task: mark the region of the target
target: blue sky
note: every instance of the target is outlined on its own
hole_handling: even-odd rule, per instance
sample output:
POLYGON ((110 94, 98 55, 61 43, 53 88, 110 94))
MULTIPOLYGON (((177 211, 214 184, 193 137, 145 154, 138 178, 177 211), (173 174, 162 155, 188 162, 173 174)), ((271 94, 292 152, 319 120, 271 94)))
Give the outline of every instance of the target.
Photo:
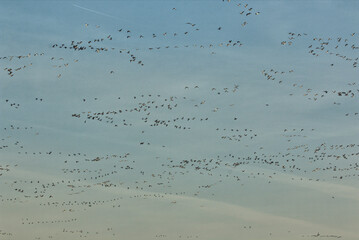
POLYGON ((182 1, 0 1, 0 66, 0 114, 1 120, 0 179, 0 233, 4 233, 5 239, 71 239, 82 237, 90 239, 239 239, 312 239, 318 237, 354 240, 358 237, 359 195, 357 184, 358 123, 357 106, 357 69, 353 67, 358 51, 359 33, 355 32, 358 21, 358 1, 229 1, 182 1), (88 48, 83 51, 54 47, 55 43, 69 47, 72 41, 88 48), (338 96, 338 92, 352 91, 348 96, 338 96), (97 52, 88 45, 108 50, 97 52), (312 48, 319 56, 308 53, 312 48), (293 40, 288 33, 296 33, 293 40), (317 49, 324 42, 324 50, 317 49), (136 59, 130 62, 131 53, 136 59))

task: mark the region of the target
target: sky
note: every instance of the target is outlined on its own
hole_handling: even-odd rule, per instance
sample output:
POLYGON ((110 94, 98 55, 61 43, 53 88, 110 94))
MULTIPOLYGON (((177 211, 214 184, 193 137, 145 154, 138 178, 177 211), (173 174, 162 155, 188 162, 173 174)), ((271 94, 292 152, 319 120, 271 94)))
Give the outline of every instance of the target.
POLYGON ((358 1, 320 0, 309 1, 255 0, 246 2, 237 0, 117 1, 1 1, 0 6, 0 117, 0 227, 1 240, 36 239, 210 239, 337 239, 358 240, 359 209, 358 166, 359 144, 357 134, 359 130, 357 65, 359 49, 358 15, 359 5, 358 1))

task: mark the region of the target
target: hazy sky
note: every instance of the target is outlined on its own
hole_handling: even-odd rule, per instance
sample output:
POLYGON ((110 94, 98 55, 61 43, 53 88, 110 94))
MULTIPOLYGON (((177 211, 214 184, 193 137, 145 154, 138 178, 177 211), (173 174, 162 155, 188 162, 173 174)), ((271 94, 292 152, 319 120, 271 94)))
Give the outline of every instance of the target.
POLYGON ((358 163, 359 147, 357 59, 359 51, 358 13, 359 1, 308 1, 224 1, 220 0, 142 1, 4 1, 0 3, 0 127, 0 234, 2 239, 176 239, 270 239, 281 240, 340 238, 350 240, 358 239, 359 212, 358 163))

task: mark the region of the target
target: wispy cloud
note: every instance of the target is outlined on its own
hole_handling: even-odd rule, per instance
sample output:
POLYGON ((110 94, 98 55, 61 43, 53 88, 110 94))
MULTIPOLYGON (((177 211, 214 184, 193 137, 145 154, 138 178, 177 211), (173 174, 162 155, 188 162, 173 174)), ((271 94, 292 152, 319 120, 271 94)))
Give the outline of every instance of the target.
MULTIPOLYGON (((284 184, 290 184, 295 186, 314 190, 323 193, 332 195, 335 194, 341 197, 354 200, 359 201, 359 189, 351 186, 334 183, 328 182, 318 181, 313 181, 306 177, 293 174, 285 173, 274 170, 271 170, 259 167, 258 166, 254 167, 247 166, 247 170, 250 170, 254 172, 259 170, 266 174, 257 176, 268 179, 268 176, 273 176, 273 172, 275 172, 275 177, 269 179, 274 182, 278 182, 284 184), (295 179, 298 181, 290 181, 290 179, 295 179)), ((225 168, 230 169, 236 171, 240 171, 239 169, 235 169, 227 167, 225 168)))
MULTIPOLYGON (((324 233, 333 233, 344 236, 348 239, 355 239, 356 234, 350 231, 337 228, 333 228, 326 225, 300 219, 263 212, 250 208, 235 204, 210 199, 181 195, 164 194, 160 192, 150 191, 135 189, 127 189, 126 187, 110 188, 104 188, 87 181, 82 181, 80 185, 91 185, 91 189, 88 189, 85 194, 90 194, 97 193, 97 196, 109 197, 114 196, 121 196, 121 205, 125 205, 130 206, 134 200, 130 196, 137 196, 137 200, 147 195, 148 204, 163 203, 169 205, 171 201, 176 201, 177 205, 170 205, 173 207, 178 207, 185 215, 192 216, 199 214, 206 216, 207 220, 199 224, 198 231, 199 235, 204 235, 208 232, 220 235, 227 230, 226 234, 233 234, 234 225, 238 226, 253 225, 262 230, 256 233, 246 232, 241 233, 247 236, 253 236, 249 234, 260 234, 264 232, 272 232, 279 235, 283 229, 292 229, 292 239, 300 239, 304 233, 308 235, 319 232, 324 233), (212 228, 217 228, 218 224, 225 230, 214 233, 212 228), (149 197, 158 195, 162 197, 149 197), (228 218, 228 221, 220 222, 228 218), (220 215, 220 220, 216 219, 220 215)), ((19 178, 25 177, 24 179, 30 176, 36 176, 39 180, 44 181, 49 183, 63 180, 65 179, 45 173, 18 169, 8 175, 19 178)), ((153 216, 153 209, 146 206, 147 205, 137 206, 139 212, 147 213, 143 215, 153 216)), ((155 213, 160 215, 162 220, 173 216, 167 212, 155 213)), ((196 222, 190 220, 183 225, 189 228, 186 224, 194 226, 196 222)), ((151 218, 144 217, 144 221, 152 221, 151 218)), ((159 221, 165 225, 170 223, 163 223, 160 219, 159 221)), ((278 236, 278 239, 286 239, 278 236)), ((84 196, 80 198, 88 198, 84 196)), ((170 228, 170 224, 166 227, 170 228)))
POLYGON ((94 10, 80 6, 76 4, 72 4, 73 6, 89 12, 90 12, 100 15, 112 18, 117 19, 116 17, 105 13, 94 10))

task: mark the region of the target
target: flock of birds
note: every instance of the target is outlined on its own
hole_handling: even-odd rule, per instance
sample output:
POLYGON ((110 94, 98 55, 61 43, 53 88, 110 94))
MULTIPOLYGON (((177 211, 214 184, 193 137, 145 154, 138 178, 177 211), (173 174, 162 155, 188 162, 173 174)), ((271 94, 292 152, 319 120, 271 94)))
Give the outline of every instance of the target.
MULTIPOLYGON (((58 214, 40 218, 33 215, 23 216, 15 222, 24 226, 38 226, 53 229, 54 233, 45 237, 40 231, 33 239, 71 239, 120 239, 114 223, 95 229, 78 227, 82 221, 86 223, 85 214, 97 209, 109 209, 115 214, 127 207, 123 202, 130 200, 136 203, 145 204, 144 200, 164 202, 166 209, 179 205, 184 197, 202 198, 215 197, 216 190, 225 184, 240 186, 250 185, 254 180, 264 184, 272 184, 280 174, 290 173, 292 177, 288 181, 301 182, 344 182, 359 178, 359 165, 356 160, 359 155, 359 143, 331 144, 324 141, 317 145, 304 142, 317 134, 317 129, 304 127, 284 128, 275 134, 279 145, 290 146, 277 152, 269 152, 263 142, 266 134, 263 130, 240 125, 242 116, 236 113, 237 99, 242 94, 240 83, 229 86, 187 85, 178 88, 178 95, 154 91, 150 94, 140 92, 134 96, 77 96, 74 105, 78 106, 65 116, 77 126, 87 129, 119 129, 133 133, 135 143, 127 151, 123 149, 105 154, 65 151, 50 147, 33 145, 47 132, 39 126, 22 125, 18 120, 8 125, 1 124, 0 155, 0 176, 1 182, 0 209, 33 203, 43 211, 54 211, 58 214), (200 133, 204 128, 209 133, 200 138, 204 141, 210 138, 219 145, 233 144, 233 152, 222 152, 212 155, 194 153, 168 155, 177 146, 170 142, 162 142, 157 138, 151 138, 154 133, 180 135, 187 134, 188 138, 200 133), (53 179, 42 178, 35 175, 16 177, 23 165, 27 166, 30 160, 41 166, 52 166, 48 173, 53 179), (124 190, 129 192, 106 198, 94 193, 100 189, 107 191, 124 190), (153 161, 153 166, 146 168, 137 152, 146 151, 146 161, 153 161), (186 179, 196 179, 184 188, 178 183, 186 179), (223 124, 217 124, 224 114, 226 118, 223 124), (239 153, 236 148, 251 150, 239 153), (19 159, 14 162, 6 159, 19 159)), ((220 47, 244 47, 239 39, 207 44, 181 44, 144 47, 146 39, 170 40, 188 38, 202 31, 197 23, 185 22, 188 30, 183 32, 175 31, 147 34, 124 28, 116 29, 112 34, 92 39, 51 44, 49 48, 53 50, 74 51, 102 53, 111 52, 126 56, 130 62, 142 67, 146 64, 138 55, 144 52, 168 49, 203 48, 211 55, 220 47), (127 48, 113 47, 112 42, 135 40, 142 47, 127 48)), ((356 82, 347 83, 343 88, 317 90, 292 78, 297 74, 295 69, 280 70, 269 68, 261 71, 265 80, 288 87, 293 91, 288 94, 293 97, 298 95, 315 102, 329 97, 337 106, 346 98, 356 98, 359 93, 356 82)), ((351 64, 356 69, 358 64, 356 34, 334 38, 314 37, 309 34, 290 32, 287 40, 277 43, 285 47, 295 47, 298 41, 306 41, 308 53, 313 56, 331 55, 351 64)), ((45 51, 25 55, 0 57, 1 65, 8 65, 3 69, 9 78, 1 81, 17 82, 17 72, 28 70, 36 65, 34 57, 49 59, 52 68, 56 69, 55 79, 61 82, 68 67, 81 61, 81 54, 69 60, 61 56, 51 56, 45 51)), ((21 112, 28 103, 49 104, 48 99, 38 94, 26 102, 11 98, 0 99, 1 109, 14 113, 21 112)), ((248 17, 261 15, 246 3, 221 0, 241 9, 239 13, 244 19, 240 26, 247 26, 248 17)), ((200 234, 180 233, 174 236, 158 233, 151 239, 201 239, 200 234)), ((326 238, 343 238, 339 234, 318 234, 306 233, 300 237, 311 239, 319 237, 326 238)), ((16 239, 17 232, 0 229, 1 239, 16 239)), ((242 225, 241 230, 255 231, 256 226, 242 225)), ((225 27, 219 26, 211 30, 219 32, 225 27)), ((358 111, 344 114, 355 117, 358 111)), ((114 74, 118 71, 114 69, 104 74, 114 74)), ((86 23, 84 27, 88 30, 93 25, 86 23)), ((267 236, 274 240, 272 233, 268 231, 267 236)), ((333 200, 337 196, 328 196, 333 200)), ((95 24, 95 29, 101 28, 95 24)), ((330 67, 337 65, 333 62, 330 67)))

